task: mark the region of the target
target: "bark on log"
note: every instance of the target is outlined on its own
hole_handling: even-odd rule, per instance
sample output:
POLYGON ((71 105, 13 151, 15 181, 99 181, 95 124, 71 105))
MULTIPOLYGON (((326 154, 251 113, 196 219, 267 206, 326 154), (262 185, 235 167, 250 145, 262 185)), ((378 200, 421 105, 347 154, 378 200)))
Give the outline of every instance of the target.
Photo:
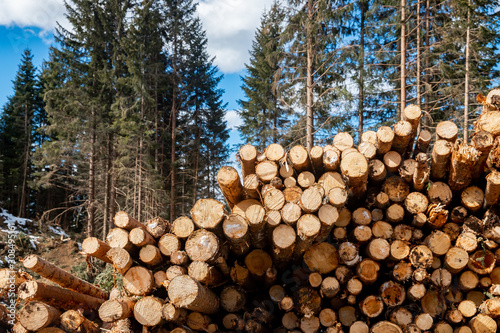
POLYGON ((105 255, 111 247, 106 243, 101 241, 95 237, 87 237, 82 243, 82 251, 87 254, 108 263, 112 263, 110 259, 105 255))
POLYGON ((428 148, 432 139, 432 134, 427 130, 421 130, 418 136, 416 147, 415 147, 413 155, 414 159, 419 153, 423 153, 427 154, 428 148))
POLYGON ((498 201, 500 197, 500 172, 494 170, 487 176, 486 177, 486 181, 487 181, 485 193, 485 206, 488 207, 496 204, 498 201))
POLYGON ((392 176, 387 178, 382 187, 383 192, 387 194, 390 200, 396 203, 403 202, 406 198, 410 192, 408 183, 405 182, 401 177, 397 176, 392 176))
POLYGON ((391 149, 397 152, 401 155, 403 155, 408 147, 409 143, 412 138, 413 131, 411 123, 405 120, 399 120, 394 126, 394 137, 391 149))
POLYGON ((219 309, 219 298, 209 289, 200 284, 199 282, 186 275, 182 275, 173 279, 170 283, 168 289, 168 295, 171 302, 176 306, 184 308, 193 311, 195 311, 207 314, 211 314, 216 313, 219 309))
POLYGON ((428 182, 430 174, 430 170, 427 163, 427 155, 423 153, 419 153, 415 158, 417 163, 413 177, 413 186, 415 191, 421 191, 424 189, 428 182))
POLYGON ((386 126, 381 126, 377 131, 376 136, 377 134, 377 144, 376 142, 377 154, 382 155, 386 153, 391 150, 392 144, 395 136, 394 132, 390 127, 386 126))
POLYGON ((448 184, 453 191, 460 191, 466 188, 470 183, 472 179, 472 173, 473 167, 476 162, 478 158, 478 153, 475 148, 469 146, 465 144, 460 144, 455 146, 452 152, 450 171, 449 175, 448 184))
POLYGON ((27 268, 48 279, 60 285, 65 288, 84 294, 103 299, 106 299, 110 296, 107 292, 85 281, 80 279, 48 262, 36 255, 28 255, 23 261, 23 265, 27 268))
POLYGON ((170 226, 170 225, 169 221, 162 219, 164 218, 159 217, 155 217, 153 218, 148 220, 144 223, 147 232, 157 239, 159 238, 167 232, 169 232, 170 226))
POLYGON ((292 147, 290 151, 288 153, 288 157, 294 169, 299 173, 303 171, 306 171, 311 169, 311 164, 309 158, 309 156, 307 150, 304 146, 300 145, 295 145, 297 146, 292 147))
POLYGON ((324 152, 323 147, 319 146, 313 146, 310 151, 309 154, 311 159, 313 170, 314 172, 318 174, 323 171, 323 156, 324 152))
POLYGON ((241 182, 240 178, 236 169, 230 166, 224 166, 219 169, 217 176, 217 180, 222 193, 224 196, 230 208, 232 209, 234 205, 238 203, 244 199, 244 191, 241 182))
POLYGON ((490 133, 481 131, 474 134, 471 141, 473 146, 478 152, 478 159, 475 164, 473 168, 472 175, 472 180, 478 180, 484 172, 487 162, 488 156, 493 146, 494 137, 490 133))
POLYGON ((133 229, 134 228, 144 228, 144 225, 140 222, 131 216, 127 213, 123 211, 120 211, 115 214, 114 219, 114 223, 117 227, 128 230, 129 231, 133 229))
POLYGON ((439 140, 435 142, 432 152, 431 167, 431 179, 437 180, 445 178, 447 173, 451 154, 452 150, 452 145, 449 141, 443 140, 439 140))
POLYGON ((256 173, 255 172, 255 164, 257 155, 257 151, 255 147, 249 144, 246 144, 241 147, 238 154, 239 160, 240 161, 243 178, 248 175, 256 173))
POLYGON ((156 242, 153 236, 146 231, 145 228, 133 228, 129 233, 129 239, 131 243, 138 247, 142 247, 146 245, 156 245, 156 242))
POLYGON ((360 310, 363 314, 364 315, 369 318, 375 318, 382 314, 382 313, 384 309, 384 303, 380 297, 372 295, 368 295, 363 301, 362 300, 359 306, 360 310))

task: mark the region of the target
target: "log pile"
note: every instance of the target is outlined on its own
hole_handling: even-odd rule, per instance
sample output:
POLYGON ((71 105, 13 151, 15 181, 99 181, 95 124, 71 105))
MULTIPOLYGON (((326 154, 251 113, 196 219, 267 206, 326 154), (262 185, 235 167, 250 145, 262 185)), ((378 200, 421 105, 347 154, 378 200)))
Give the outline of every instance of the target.
POLYGON ((497 331, 500 315, 500 248, 500 167, 500 118, 488 107, 478 121, 471 145, 457 141, 458 127, 449 120, 438 124, 435 135, 426 130, 417 131, 422 110, 410 104, 403 112, 404 117, 391 128, 386 126, 363 134, 357 148, 348 132, 336 134, 331 145, 313 147, 310 152, 299 144, 288 151, 273 143, 262 153, 247 144, 239 150, 242 178, 233 167, 220 168, 217 178, 227 206, 215 199, 199 199, 189 214, 170 222, 159 218, 142 223, 125 212, 119 212, 105 242, 89 237, 81 244, 85 253, 112 265, 123 278, 123 291, 108 293, 65 272, 36 256, 25 257, 24 266, 62 286, 50 286, 33 280, 21 281, 18 294, 26 303, 18 315, 18 332, 98 332, 99 325, 112 332, 245 332, 414 333, 423 332, 454 333, 492 333, 497 331))

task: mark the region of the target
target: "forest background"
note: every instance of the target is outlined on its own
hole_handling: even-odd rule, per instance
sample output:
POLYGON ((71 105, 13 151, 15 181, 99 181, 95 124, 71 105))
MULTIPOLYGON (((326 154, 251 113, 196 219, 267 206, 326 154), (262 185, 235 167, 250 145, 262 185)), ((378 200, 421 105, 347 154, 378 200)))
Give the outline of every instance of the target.
MULTIPOLYGON (((500 9, 496 0, 296 0, 268 1, 259 13, 260 18, 241 79, 224 81, 222 71, 231 72, 231 57, 220 51, 222 62, 217 62, 198 10, 212 1, 168 0, 75 0, 67 3, 53 37, 44 30, 38 36, 53 39, 47 58, 36 68, 30 48, 21 52, 16 75, 12 79, 12 93, 4 103, 0 117, 0 206, 19 216, 55 222, 65 228, 100 237, 106 235, 118 210, 124 210, 142 221, 159 215, 170 220, 187 213, 198 198, 219 196, 215 176, 220 167, 235 160, 231 146, 239 140, 230 139, 228 100, 239 94, 237 113, 229 114, 240 122, 238 128, 242 142, 252 143, 262 151, 269 143, 277 142, 288 148, 298 143, 309 147, 330 143, 335 133, 348 131, 356 140, 363 131, 395 123, 406 105, 417 104, 425 111, 421 126, 432 131, 438 121, 450 118, 460 127, 462 140, 468 140, 473 122, 480 111, 475 96, 499 85, 500 9), (223 85, 231 92, 224 95, 223 85)), ((227 43, 241 43, 242 36, 233 32, 227 43)), ((223 0, 235 10, 242 10, 237 0, 223 0)), ((225 20, 216 12, 211 12, 212 19, 225 20)), ((2 28, 11 44, 16 41, 2 28)), ((9 2, 3 1, 0 6, 8 9, 9 2)), ((0 23, 6 24, 6 17, 0 17, 0 23)))

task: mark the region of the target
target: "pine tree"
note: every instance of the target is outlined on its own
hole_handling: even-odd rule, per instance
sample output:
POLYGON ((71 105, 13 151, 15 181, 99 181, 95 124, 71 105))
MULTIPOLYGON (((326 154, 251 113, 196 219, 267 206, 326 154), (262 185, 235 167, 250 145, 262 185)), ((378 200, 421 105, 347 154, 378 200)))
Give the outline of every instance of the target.
POLYGON ((2 161, 2 172, 3 184, 0 196, 5 200, 4 205, 9 211, 22 217, 34 216, 34 212, 31 207, 34 200, 34 193, 29 187, 33 170, 32 156, 34 149, 44 140, 38 130, 45 120, 45 115, 40 83, 36 70, 33 64, 33 56, 28 48, 24 51, 18 71, 14 80, 14 94, 9 97, 0 119, 0 154, 2 161))
POLYGON ((243 121, 243 125, 238 128, 246 142, 254 144, 262 152, 269 143, 278 143, 287 127, 291 110, 282 104, 275 81, 275 77, 280 68, 284 55, 284 48, 280 41, 285 14, 279 2, 275 1, 269 10, 262 15, 260 27, 256 31, 250 54, 250 63, 245 65, 247 73, 242 79, 243 83, 242 88, 246 96, 246 100, 239 100, 238 102, 242 109, 238 112, 243 121))

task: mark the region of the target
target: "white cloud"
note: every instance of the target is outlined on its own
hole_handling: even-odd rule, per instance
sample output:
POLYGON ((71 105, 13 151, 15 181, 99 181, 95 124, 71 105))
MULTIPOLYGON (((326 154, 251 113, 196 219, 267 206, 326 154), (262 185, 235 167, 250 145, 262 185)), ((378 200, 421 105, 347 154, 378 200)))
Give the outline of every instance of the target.
POLYGON ((47 32, 53 32, 57 21, 63 25, 67 24, 64 16, 65 12, 65 8, 63 0, 8 0, 0 0, 0 25, 25 27, 30 26, 38 27, 47 32))
POLYGON ((244 63, 248 62, 249 56, 248 52, 251 47, 252 42, 255 33, 255 29, 259 26, 261 17, 265 9, 267 9, 271 6, 272 0, 200 0, 198 7, 199 16, 207 33, 208 43, 208 51, 211 55, 216 56, 215 63, 223 73, 234 73, 244 69, 244 63))
POLYGON ((243 120, 241 118, 235 110, 229 110, 226 112, 225 119, 227 122, 227 126, 229 129, 236 130, 236 127, 241 125, 243 124, 243 120))
MULTIPOLYGON (((195 0, 198 4, 198 14, 207 33, 209 54, 216 57, 215 63, 223 73, 236 73, 244 68, 244 63, 248 62, 249 52, 256 29, 259 25, 263 12, 271 6, 272 0, 195 0)), ((64 16, 65 12, 64 0, 0 0, 0 25, 26 27, 33 26, 42 29, 40 37, 47 42, 52 41, 45 37, 53 33, 58 21, 64 28, 69 26, 64 16)))

